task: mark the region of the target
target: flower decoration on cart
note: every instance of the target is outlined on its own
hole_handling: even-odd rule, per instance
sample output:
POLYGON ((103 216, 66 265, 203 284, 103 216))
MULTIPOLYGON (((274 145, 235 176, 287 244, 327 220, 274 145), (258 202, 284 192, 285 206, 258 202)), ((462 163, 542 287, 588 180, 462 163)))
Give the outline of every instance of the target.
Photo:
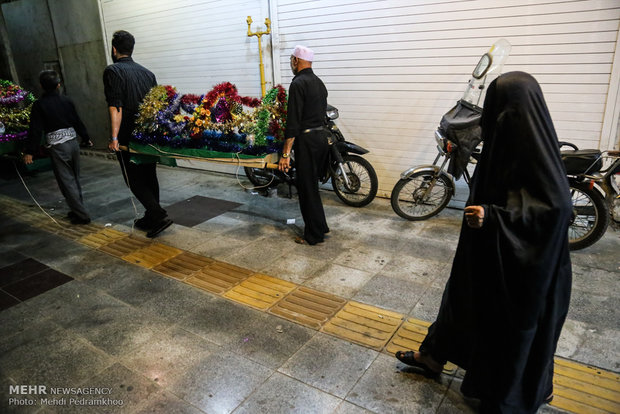
POLYGON ((26 138, 29 125, 31 107, 35 100, 34 96, 17 85, 7 80, 0 79, 0 143, 14 143, 22 140, 26 138))
POLYGON ((258 156, 279 151, 282 146, 287 110, 287 95, 283 87, 279 85, 270 90, 262 100, 255 98, 240 96, 235 85, 227 82, 217 85, 205 95, 181 94, 172 86, 157 86, 152 88, 145 98, 140 108, 132 141, 138 144, 170 148, 182 153, 184 149, 195 149, 258 156))

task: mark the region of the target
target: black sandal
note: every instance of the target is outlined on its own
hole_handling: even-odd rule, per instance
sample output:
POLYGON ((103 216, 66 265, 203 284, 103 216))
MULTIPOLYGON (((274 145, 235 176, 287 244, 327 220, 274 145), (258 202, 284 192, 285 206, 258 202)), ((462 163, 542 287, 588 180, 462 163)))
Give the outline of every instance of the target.
POLYGON ((420 362, 415 359, 415 351, 397 351, 394 356, 400 361, 409 366, 421 369, 423 370, 426 376, 433 378, 439 377, 441 375, 441 371, 439 372, 432 370, 429 366, 424 363, 420 362))

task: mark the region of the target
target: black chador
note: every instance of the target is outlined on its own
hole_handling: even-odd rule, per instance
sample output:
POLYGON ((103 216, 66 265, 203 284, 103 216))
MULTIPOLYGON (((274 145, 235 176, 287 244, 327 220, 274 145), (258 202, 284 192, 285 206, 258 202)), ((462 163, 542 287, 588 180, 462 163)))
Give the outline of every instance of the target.
POLYGON ((289 89, 287 124, 285 134, 287 138, 295 138, 293 146, 295 153, 295 162, 297 173, 297 187, 301 213, 305 223, 304 238, 310 245, 323 242, 325 233, 329 232, 319 191, 319 179, 324 173, 327 166, 328 151, 329 151, 326 133, 323 129, 327 104, 327 91, 325 85, 313 72, 310 67, 302 70, 294 77, 289 89))
POLYGON ((484 222, 481 228, 470 228, 464 220, 450 277, 445 289, 437 320, 430 328, 420 350, 439 362, 451 361, 466 369, 461 391, 467 396, 480 399, 482 413, 535 413, 541 404, 551 396, 555 350, 568 309, 571 289, 571 270, 567 234, 572 209, 568 183, 560 156, 557 137, 540 87, 534 78, 524 72, 511 72, 499 77, 489 85, 482 117, 483 151, 474 176, 468 205, 485 207, 484 222))

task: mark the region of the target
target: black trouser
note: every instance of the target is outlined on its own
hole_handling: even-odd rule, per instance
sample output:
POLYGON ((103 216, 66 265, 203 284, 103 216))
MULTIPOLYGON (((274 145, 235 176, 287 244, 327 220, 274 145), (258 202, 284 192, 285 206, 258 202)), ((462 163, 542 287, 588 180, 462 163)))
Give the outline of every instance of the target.
POLYGON ((89 215, 84 206, 82 193, 79 178, 80 165, 79 150, 79 146, 76 138, 60 144, 52 145, 49 149, 53 171, 60 189, 67 202, 70 209, 77 217, 84 220, 89 219, 89 215))
POLYGON ((315 244, 323 241, 325 233, 329 232, 319 191, 319 180, 327 166, 329 146, 324 131, 312 131, 295 138, 294 142, 295 156, 295 163, 297 174, 296 186, 297 186, 300 208, 305 225, 304 238, 309 244, 315 244))
POLYGON ((161 220, 167 216, 167 212, 159 205, 159 186, 156 171, 156 163, 148 163, 138 164, 130 162, 130 153, 126 151, 118 151, 117 155, 125 181, 133 194, 146 209, 145 216, 149 221, 156 222, 161 220))

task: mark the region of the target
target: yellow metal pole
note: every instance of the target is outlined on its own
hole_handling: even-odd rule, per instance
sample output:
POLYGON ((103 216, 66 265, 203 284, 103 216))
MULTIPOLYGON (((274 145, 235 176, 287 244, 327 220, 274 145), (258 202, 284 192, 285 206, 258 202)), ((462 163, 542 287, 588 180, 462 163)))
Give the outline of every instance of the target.
POLYGON ((262 50, 261 41, 261 37, 266 34, 270 34, 270 19, 268 18, 265 19, 266 30, 264 31, 251 32, 251 25, 253 21, 250 15, 246 20, 248 27, 248 37, 255 36, 258 38, 259 56, 260 61, 259 65, 261 84, 261 97, 264 97, 266 93, 265 87, 266 83, 265 79, 264 70, 262 50))

